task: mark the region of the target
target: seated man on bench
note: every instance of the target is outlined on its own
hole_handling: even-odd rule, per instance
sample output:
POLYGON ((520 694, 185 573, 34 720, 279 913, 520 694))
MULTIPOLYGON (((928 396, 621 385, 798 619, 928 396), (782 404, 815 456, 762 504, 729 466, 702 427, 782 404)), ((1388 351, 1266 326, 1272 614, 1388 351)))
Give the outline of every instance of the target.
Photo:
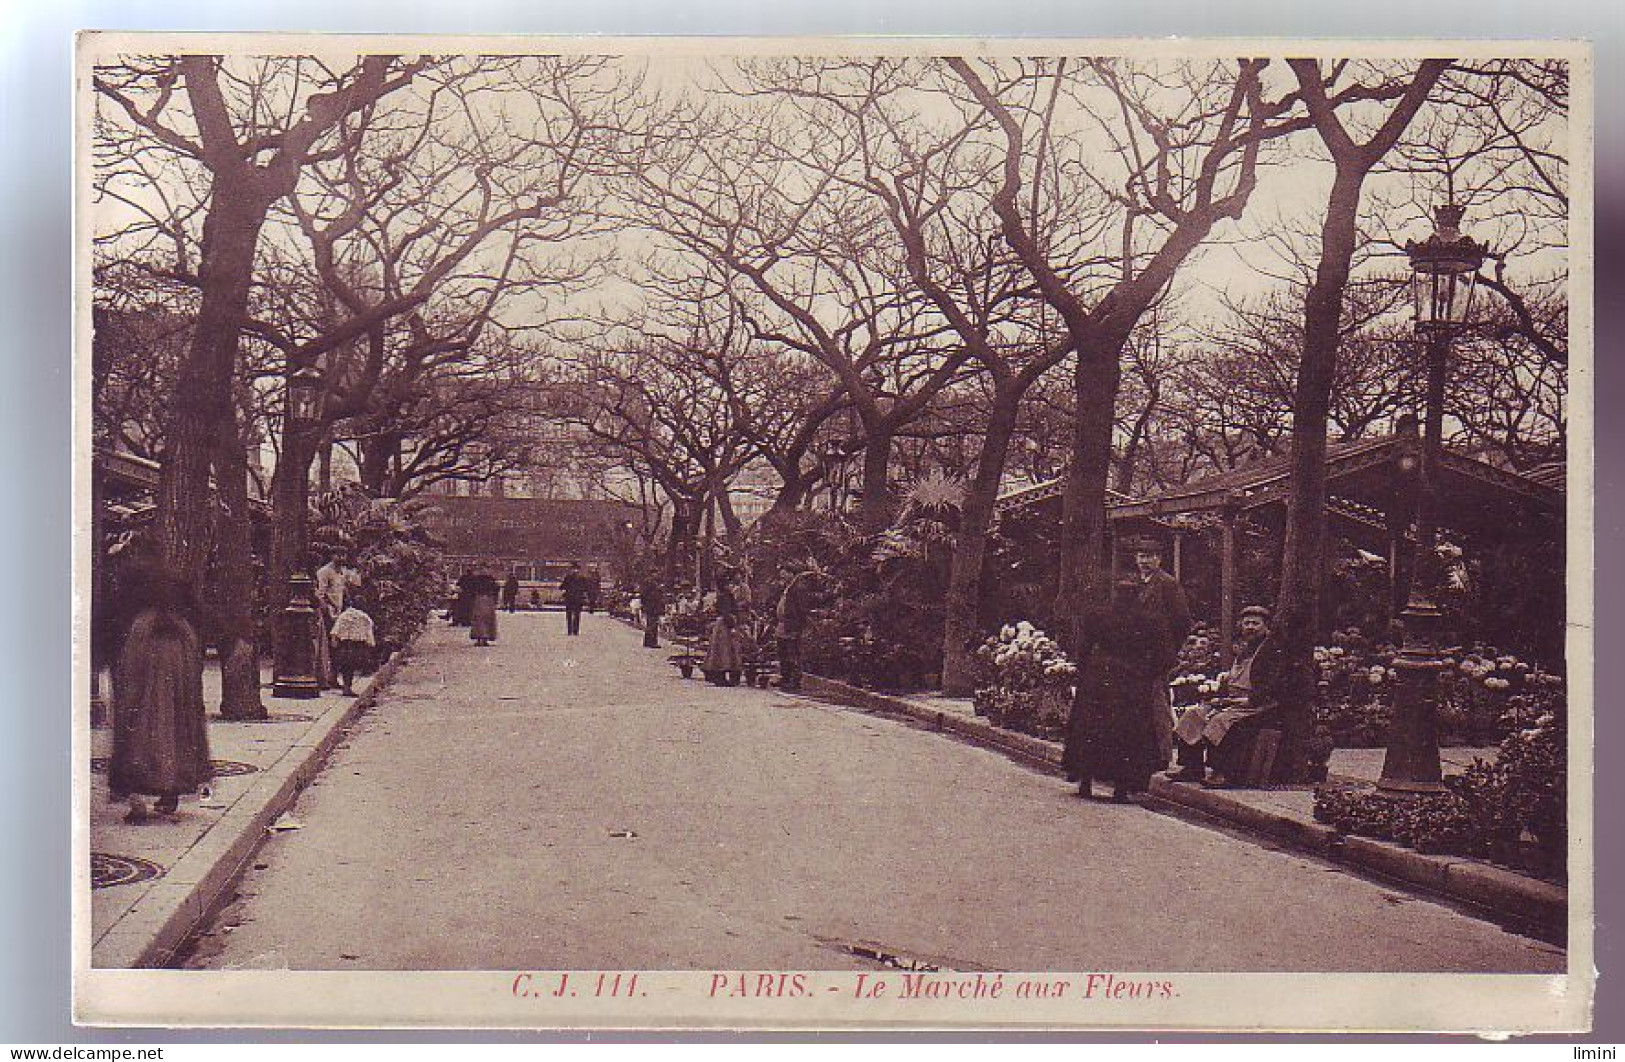
POLYGON ((1174 781, 1199 782, 1208 787, 1221 788, 1244 782, 1267 782, 1268 778, 1245 779, 1256 736, 1271 727, 1277 718, 1285 663, 1281 645, 1270 637, 1269 610, 1254 604, 1241 610, 1235 661, 1221 680, 1221 697, 1209 705, 1188 708, 1175 727, 1180 770, 1169 775, 1174 781))

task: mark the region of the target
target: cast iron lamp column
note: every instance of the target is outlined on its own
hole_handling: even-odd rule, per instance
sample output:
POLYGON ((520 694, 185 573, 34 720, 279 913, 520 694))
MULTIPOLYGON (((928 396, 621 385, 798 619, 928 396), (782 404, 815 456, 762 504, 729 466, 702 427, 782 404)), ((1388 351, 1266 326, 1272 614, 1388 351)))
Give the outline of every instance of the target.
POLYGON ((280 498, 292 511, 284 514, 294 532, 288 541, 286 603, 275 621, 273 642, 274 648, 273 697, 312 698, 319 697, 322 685, 316 673, 316 638, 325 636, 313 601, 313 582, 305 570, 308 483, 304 474, 306 450, 320 416, 321 376, 315 369, 306 366, 288 377, 284 427, 283 459, 295 473, 286 493, 280 498))
POLYGON ((1435 793, 1444 791, 1437 735, 1437 683, 1444 666, 1438 643, 1443 615, 1429 590, 1436 576, 1437 472, 1442 446, 1443 399, 1452 337, 1466 322, 1485 249, 1458 229, 1465 209, 1448 204, 1436 210, 1436 231, 1425 241, 1406 244, 1413 275, 1417 333, 1425 345, 1427 378, 1416 515, 1416 540, 1406 605, 1401 615, 1405 643, 1393 663, 1397 676, 1394 717, 1378 789, 1392 793, 1435 793))

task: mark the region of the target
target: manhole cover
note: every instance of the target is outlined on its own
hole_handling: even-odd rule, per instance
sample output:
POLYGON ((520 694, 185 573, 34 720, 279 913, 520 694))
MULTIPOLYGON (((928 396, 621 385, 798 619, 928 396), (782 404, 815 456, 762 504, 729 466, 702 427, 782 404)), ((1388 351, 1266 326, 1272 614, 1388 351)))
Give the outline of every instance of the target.
POLYGON ((211 765, 214 777, 227 777, 245 775, 258 772, 259 768, 250 764, 234 761, 212 760, 211 765))
MULTIPOLYGON (((249 764, 236 761, 211 760, 212 773, 216 777, 228 777, 245 775, 258 772, 259 768, 249 764)), ((110 760, 105 757, 96 757, 91 759, 91 772, 107 774, 110 760)))
POLYGON ((163 873, 163 869, 154 863, 138 858, 96 852, 91 854, 92 888, 105 888, 134 883, 151 879, 163 873))

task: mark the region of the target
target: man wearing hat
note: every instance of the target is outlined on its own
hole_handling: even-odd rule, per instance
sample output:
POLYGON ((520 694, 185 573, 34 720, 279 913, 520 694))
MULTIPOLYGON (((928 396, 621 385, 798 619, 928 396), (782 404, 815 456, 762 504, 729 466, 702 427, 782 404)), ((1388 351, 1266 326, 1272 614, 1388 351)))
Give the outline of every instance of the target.
POLYGON ((1194 624, 1185 595, 1177 580, 1162 568, 1162 545, 1154 537, 1142 535, 1128 540, 1126 544, 1134 559, 1137 577, 1132 580, 1135 606, 1149 617, 1156 635, 1148 649, 1156 665, 1156 681, 1147 694, 1155 703, 1157 750, 1165 765, 1173 753, 1172 717, 1167 702, 1168 674, 1177 662, 1179 651, 1194 624))
POLYGON ((1177 781, 1198 782, 1214 788, 1229 786, 1241 774, 1252 745, 1251 736, 1266 727, 1280 701, 1279 692, 1286 660, 1279 644, 1269 637, 1269 610, 1261 605, 1249 605, 1240 612, 1235 660, 1228 672, 1221 677, 1221 698, 1210 705, 1187 708, 1174 730, 1179 740, 1179 771, 1169 776, 1177 781))

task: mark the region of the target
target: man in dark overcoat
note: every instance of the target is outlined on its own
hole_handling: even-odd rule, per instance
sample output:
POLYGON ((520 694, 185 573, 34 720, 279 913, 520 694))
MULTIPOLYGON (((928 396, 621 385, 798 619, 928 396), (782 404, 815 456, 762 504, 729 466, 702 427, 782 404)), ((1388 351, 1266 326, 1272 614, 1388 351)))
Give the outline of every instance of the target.
POLYGON ((658 576, 650 575, 643 580, 639 588, 639 596, 643 618, 643 647, 648 648, 659 648, 658 636, 660 621, 666 606, 664 584, 658 576))
POLYGON ((804 570, 793 575, 781 594, 776 607, 775 632, 780 677, 779 686, 784 689, 799 690, 802 684, 802 656, 803 638, 813 606, 814 572, 804 570))
POLYGON ((1136 572, 1136 605, 1148 618, 1152 642, 1146 649, 1155 665, 1147 694, 1154 702, 1158 752, 1165 767, 1173 752, 1173 721, 1169 701, 1169 674, 1177 662, 1180 650, 1194 623, 1185 595, 1177 580, 1162 568, 1162 547, 1155 538, 1140 535, 1127 543, 1133 555, 1136 572))
POLYGON ((588 578, 582 571, 579 563, 572 563, 561 584, 566 616, 567 634, 571 636, 579 635, 580 631, 582 611, 587 604, 591 593, 591 589, 588 578))

